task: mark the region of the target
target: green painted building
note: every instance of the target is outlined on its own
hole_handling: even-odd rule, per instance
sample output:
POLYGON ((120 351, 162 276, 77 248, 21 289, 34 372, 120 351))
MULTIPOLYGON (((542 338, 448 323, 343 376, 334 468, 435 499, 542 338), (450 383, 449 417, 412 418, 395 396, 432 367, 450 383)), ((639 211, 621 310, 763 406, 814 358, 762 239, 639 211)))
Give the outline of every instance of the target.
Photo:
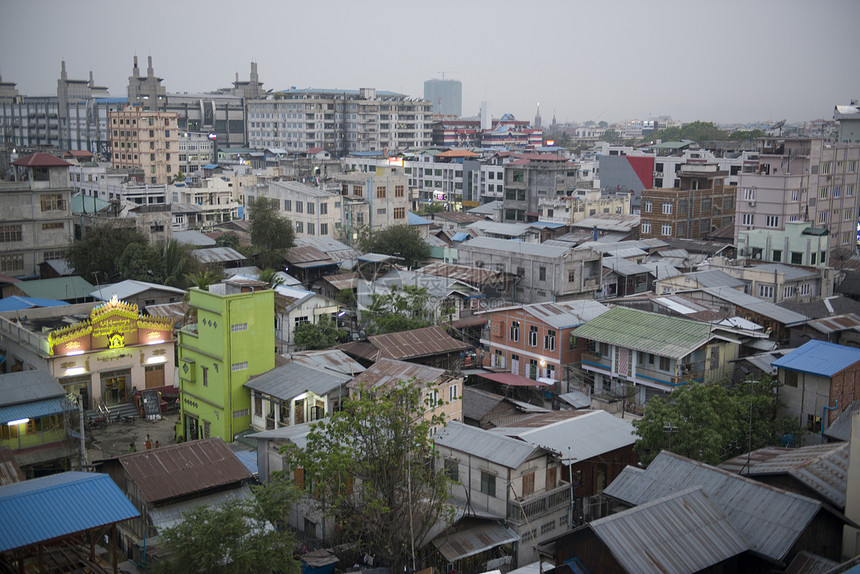
POLYGON ((195 288, 190 289, 190 308, 197 316, 197 322, 179 330, 178 362, 181 414, 179 431, 185 440, 218 436, 227 442, 233 441, 236 435, 250 427, 250 392, 243 385, 251 377, 271 370, 275 366, 274 293, 265 283, 253 280, 237 279, 209 286, 208 291, 195 288))

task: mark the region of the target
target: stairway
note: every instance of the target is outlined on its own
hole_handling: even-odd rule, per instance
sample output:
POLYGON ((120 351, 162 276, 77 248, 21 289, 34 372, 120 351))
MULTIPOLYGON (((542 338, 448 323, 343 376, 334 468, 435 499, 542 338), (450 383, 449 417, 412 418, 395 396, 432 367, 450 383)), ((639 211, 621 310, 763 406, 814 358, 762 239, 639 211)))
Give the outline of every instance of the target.
MULTIPOLYGON (((139 413, 132 403, 124 403, 107 407, 108 420, 111 421, 121 420, 122 418, 131 416, 135 417, 139 417, 139 413)), ((93 409, 85 411, 85 415, 90 423, 97 419, 102 418, 106 414, 98 409, 93 409)))

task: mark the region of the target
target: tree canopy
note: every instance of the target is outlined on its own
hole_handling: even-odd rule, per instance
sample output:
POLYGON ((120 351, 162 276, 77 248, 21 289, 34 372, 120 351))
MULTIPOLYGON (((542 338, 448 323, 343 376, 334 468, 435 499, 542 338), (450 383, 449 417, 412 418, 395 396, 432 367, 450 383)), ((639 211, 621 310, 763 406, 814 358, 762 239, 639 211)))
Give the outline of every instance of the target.
POLYGON ((168 559, 156 565, 156 572, 190 574, 197 573, 236 574, 248 572, 298 574, 302 568, 294 557, 297 543, 287 528, 276 528, 272 525, 285 522, 288 510, 298 497, 291 485, 281 480, 274 480, 262 486, 253 487, 254 496, 245 499, 233 498, 216 507, 197 506, 183 513, 183 521, 163 532, 162 539, 169 551, 168 559))
POLYGON ((335 321, 329 315, 321 315, 315 324, 308 322, 299 324, 294 330, 293 339, 294 344, 305 349, 310 350, 326 349, 335 345, 341 338, 342 333, 338 328, 335 321))
POLYGON ((377 558, 382 565, 390 566, 392 572, 402 572, 405 566, 412 567, 410 555, 421 546, 433 525, 450 518, 447 502, 450 479, 443 472, 435 472, 428 460, 432 455, 431 430, 445 423, 444 416, 424 416, 429 406, 424 397, 430 387, 414 381, 401 382, 389 387, 363 391, 357 399, 347 398, 343 410, 317 422, 310 430, 304 450, 291 445, 282 448, 287 468, 292 469, 298 486, 312 489, 324 514, 336 523, 345 540, 355 544, 377 558))
POLYGON ((684 124, 680 127, 669 127, 652 133, 647 137, 652 141, 659 139, 665 142, 672 141, 690 140, 700 143, 707 141, 723 141, 728 139, 728 132, 719 128, 712 122, 695 121, 690 123, 684 124))
POLYGON ((69 264, 74 268, 76 273, 92 283, 104 283, 113 282, 121 278, 121 273, 118 265, 119 261, 128 246, 135 244, 149 248, 149 239, 145 233, 136 227, 120 225, 111 222, 87 228, 84 237, 71 243, 66 251, 65 257, 69 264))
POLYGON ((409 267, 417 267, 430 257, 430 246, 421 236, 419 229, 415 226, 403 225, 395 225, 378 231, 374 231, 359 237, 359 246, 362 251, 397 256, 403 258, 405 264, 409 267))
POLYGON ((295 231, 291 222, 280 214, 278 210, 278 200, 269 198, 260 197, 255 199, 250 197, 248 201, 251 240, 257 251, 260 266, 264 268, 281 268, 286 250, 294 246, 295 231))
POLYGON ((388 333, 409 330, 424 327, 430 325, 427 308, 429 297, 427 288, 410 285, 405 285, 401 288, 394 287, 387 293, 373 294, 371 304, 361 315, 369 321, 368 330, 377 333, 388 333))
POLYGON ((663 449, 710 464, 717 464, 729 458, 745 453, 751 443, 752 450, 771 445, 778 445, 785 435, 790 434, 797 440, 803 431, 796 420, 776 415, 780 405, 778 394, 779 383, 768 376, 759 381, 732 385, 728 384, 691 382, 677 388, 666 398, 658 396, 650 399, 646 404, 643 417, 633 423, 638 437, 635 446, 643 463, 647 464, 663 449))

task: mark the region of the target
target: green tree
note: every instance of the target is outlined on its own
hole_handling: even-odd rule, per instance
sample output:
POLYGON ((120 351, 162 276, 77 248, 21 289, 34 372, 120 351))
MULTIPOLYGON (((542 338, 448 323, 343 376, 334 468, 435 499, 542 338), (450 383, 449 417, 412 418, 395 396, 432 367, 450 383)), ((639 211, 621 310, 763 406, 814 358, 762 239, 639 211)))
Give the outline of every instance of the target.
POLYGON ((165 285, 181 288, 187 287, 187 275, 199 272, 200 264, 191 256, 191 246, 179 242, 173 239, 168 239, 161 247, 162 278, 165 285))
POLYGON ((205 291, 212 284, 218 282, 221 278, 221 274, 210 268, 207 268, 200 271, 188 275, 187 280, 192 287, 196 287, 205 291))
POLYGON ((402 257, 407 267, 416 267, 430 258, 430 246, 422 237, 420 231, 416 226, 402 225, 395 225, 387 228, 369 233, 366 237, 359 237, 359 246, 362 251, 402 257))
POLYGON ((180 183, 185 181, 185 174, 180 170, 174 175, 173 180, 174 183, 180 183))
POLYGON ((234 233, 230 232, 226 232, 215 239, 215 245, 218 247, 226 247, 234 249, 238 249, 240 245, 239 237, 234 233))
POLYGON ((393 572, 402 572, 405 567, 413 569, 412 552, 423 544, 434 525, 452 519, 448 499, 449 478, 443 472, 435 472, 428 462, 433 450, 431 430, 446 424, 443 416, 428 416, 424 393, 433 387, 413 381, 401 382, 388 387, 362 391, 357 399, 346 399, 344 408, 312 426, 303 450, 291 445, 283 448, 287 469, 303 469, 302 486, 311 487, 324 515, 333 519, 342 533, 344 539, 373 555, 393 572))
POLYGON ((616 130, 612 129, 607 129, 599 140, 613 144, 617 143, 621 141, 621 136, 616 130))
POLYGON ((113 222, 108 222, 86 229, 84 237, 79 240, 72 242, 66 250, 65 257, 76 273, 92 283, 104 283, 113 282, 121 278, 118 266, 118 261, 127 247, 132 244, 149 246, 149 240, 146 234, 137 227, 120 225, 113 222))
POLYGON ((401 288, 392 287, 389 293, 373 294, 370 306, 363 313, 363 317, 369 321, 368 330, 377 333, 384 333, 397 332, 429 326, 427 307, 429 297, 427 288, 410 285, 405 285, 401 288))
POLYGON ((273 524, 285 522, 287 510, 299 496, 291 485, 281 480, 274 480, 262 486, 253 487, 254 496, 244 499, 231 499, 216 507, 197 506, 183 513, 183 522, 166 529, 162 535, 163 542, 169 550, 169 557, 155 567, 157 572, 190 574, 195 573, 236 574, 248 572, 298 574, 302 568, 294 557, 296 549, 295 539, 287 528, 273 528, 273 524))
POLYGON ((116 263, 117 271, 123 279, 130 279, 148 282, 163 283, 162 264, 159 249, 147 243, 129 243, 116 263))
POLYGON ((293 341, 296 346, 309 350, 327 349, 335 345, 341 338, 342 333, 338 328, 335 321, 329 315, 321 315, 316 323, 305 322, 297 326, 294 331, 293 341))
POLYGON ((429 215, 437 213, 445 212, 445 205, 442 203, 430 202, 432 203, 425 204, 418 212, 419 215, 429 215))
POLYGON ((633 422, 638 438, 635 446, 643 463, 647 464, 664 448, 678 454, 710 464, 717 464, 729 458, 745 453, 751 443, 752 449, 778 444, 787 433, 798 437, 803 431, 794 419, 776 416, 780 403, 778 396, 779 382, 765 376, 761 381, 732 385, 728 384, 691 382, 677 388, 666 398, 657 396, 647 402, 642 419, 633 422))
POLYGON ((268 284, 269 288, 273 288, 284 283, 283 277, 279 276, 277 270, 271 269, 266 269, 261 271, 257 279, 268 284))
POLYGON ((756 129, 751 130, 737 130, 731 133, 727 138, 731 141, 747 141, 767 136, 762 130, 756 129))
POLYGON ((706 141, 723 141, 728 139, 728 132, 720 129, 712 122, 695 121, 687 124, 683 124, 680 128, 676 127, 671 127, 656 131, 648 136, 649 141, 655 141, 659 139, 665 142, 672 141, 691 140, 701 144, 706 141))
POLYGON ((259 265, 264 268, 278 268, 282 267, 286 250, 294 246, 295 231, 292 224, 289 220, 281 216, 278 210, 278 200, 261 197, 255 199, 249 197, 248 204, 250 219, 250 228, 251 240, 257 251, 259 265))

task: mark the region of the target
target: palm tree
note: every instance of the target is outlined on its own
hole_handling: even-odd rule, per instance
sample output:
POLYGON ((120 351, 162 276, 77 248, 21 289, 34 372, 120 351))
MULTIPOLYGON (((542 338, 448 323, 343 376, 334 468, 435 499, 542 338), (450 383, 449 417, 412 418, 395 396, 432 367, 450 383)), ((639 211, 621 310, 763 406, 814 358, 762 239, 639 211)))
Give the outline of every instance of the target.
POLYGON ((205 291, 212 284, 216 282, 221 278, 219 273, 217 273, 211 269, 205 269, 204 271, 186 275, 187 280, 191 283, 191 285, 205 291))
POLYGON ((163 244, 162 255, 162 262, 164 274, 164 284, 169 286, 180 287, 184 287, 187 274, 190 262, 190 256, 188 252, 188 248, 174 239, 169 239, 163 244))
POLYGON ((261 271, 258 277, 258 280, 266 283, 270 286, 268 287, 273 289, 273 288, 284 283, 283 277, 279 276, 277 271, 273 269, 266 269, 261 271))

